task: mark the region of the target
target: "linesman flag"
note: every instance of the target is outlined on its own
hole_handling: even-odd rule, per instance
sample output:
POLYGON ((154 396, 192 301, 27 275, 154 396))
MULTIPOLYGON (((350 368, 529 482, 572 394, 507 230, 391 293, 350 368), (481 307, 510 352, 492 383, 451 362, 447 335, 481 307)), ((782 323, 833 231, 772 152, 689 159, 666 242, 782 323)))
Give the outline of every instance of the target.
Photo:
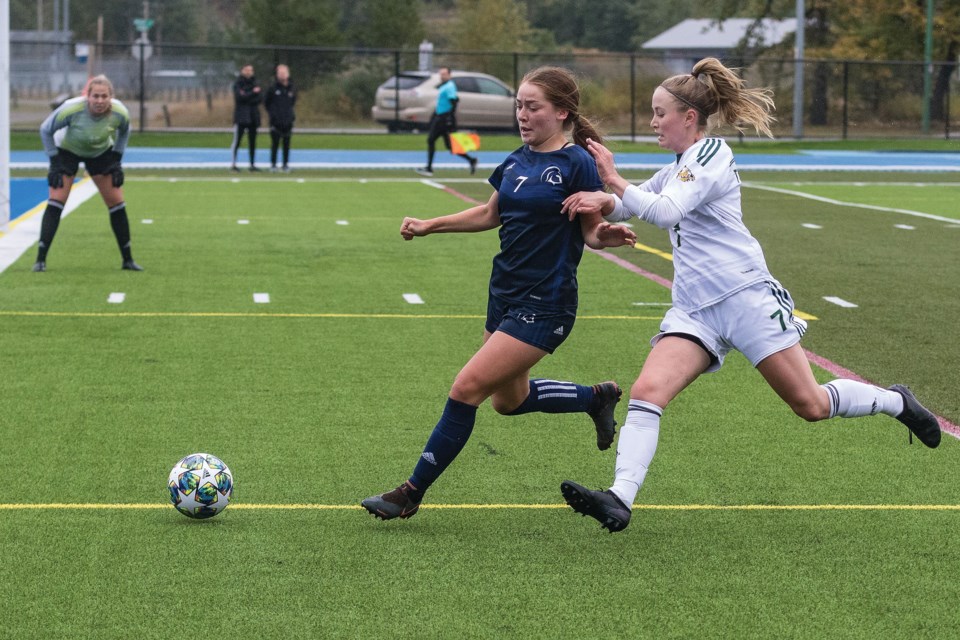
POLYGON ((477 133, 459 132, 449 133, 451 142, 451 152, 456 155, 462 155, 472 151, 476 151, 480 149, 480 138, 477 133))

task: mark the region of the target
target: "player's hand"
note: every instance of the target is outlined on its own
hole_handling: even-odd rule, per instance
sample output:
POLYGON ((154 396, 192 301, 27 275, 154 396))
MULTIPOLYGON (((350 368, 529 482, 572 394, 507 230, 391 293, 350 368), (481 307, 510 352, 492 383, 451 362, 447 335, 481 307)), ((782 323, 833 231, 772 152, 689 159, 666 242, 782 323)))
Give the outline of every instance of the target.
POLYGON ((403 239, 408 241, 413 239, 415 237, 427 235, 427 231, 425 221, 418 219, 409 217, 405 217, 401 226, 400 232, 403 239))
POLYGON ((125 177, 121 163, 121 154, 111 149, 105 153, 107 153, 112 162, 108 169, 108 172, 111 176, 113 186, 119 188, 124 184, 125 177))
POLYGON ((595 192, 577 192, 565 198, 562 204, 561 213, 567 215, 568 219, 572 221, 577 214, 598 214, 602 215, 610 213, 613 209, 613 201, 611 195, 601 191, 595 192))
POLYGON ((628 246, 633 246, 637 241, 637 235, 632 229, 620 224, 613 224, 605 222, 601 222, 596 229, 597 238, 607 247, 628 246))
POLYGON ((58 153, 50 158, 47 178, 49 187, 57 189, 64 187, 63 175, 66 173, 58 153))
POLYGON ((605 184, 609 185, 614 178, 619 178, 612 152, 600 143, 588 138, 587 141, 587 149, 595 159, 600 177, 605 184))

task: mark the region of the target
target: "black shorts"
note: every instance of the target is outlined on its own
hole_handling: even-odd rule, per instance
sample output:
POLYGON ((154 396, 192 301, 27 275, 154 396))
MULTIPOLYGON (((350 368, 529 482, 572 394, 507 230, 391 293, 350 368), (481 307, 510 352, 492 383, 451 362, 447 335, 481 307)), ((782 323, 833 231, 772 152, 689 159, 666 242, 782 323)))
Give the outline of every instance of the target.
POLYGON ((62 148, 58 148, 58 154, 65 174, 72 177, 76 175, 79 169, 79 163, 83 162, 87 171, 91 175, 106 175, 110 173, 115 161, 111 148, 95 158, 84 158, 62 148))
POLYGON ((490 295, 488 301, 487 318, 485 328, 491 333, 501 331, 523 342, 552 354, 571 333, 576 319, 575 310, 551 309, 539 309, 523 305, 490 295))

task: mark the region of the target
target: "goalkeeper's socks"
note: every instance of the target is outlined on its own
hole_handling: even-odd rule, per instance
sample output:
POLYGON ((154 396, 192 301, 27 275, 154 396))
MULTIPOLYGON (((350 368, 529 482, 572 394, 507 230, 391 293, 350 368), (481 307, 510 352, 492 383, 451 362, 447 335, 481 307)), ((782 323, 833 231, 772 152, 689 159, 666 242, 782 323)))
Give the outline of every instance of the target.
POLYGON ((570 382, 545 379, 530 379, 529 384, 529 393, 526 399, 508 415, 518 415, 531 412, 560 413, 585 412, 590 410, 594 395, 593 387, 580 385, 570 382))
POLYGON ((109 208, 111 227, 114 233, 124 261, 132 260, 132 255, 130 245, 130 235, 129 224, 124 202, 109 208))
POLYGON ((65 203, 50 199, 44 212, 41 225, 40 239, 38 245, 38 251, 37 262, 42 262, 46 260, 46 256, 58 228, 65 203))
POLYGON ((474 427, 477 407, 448 398, 444 411, 429 439, 409 481, 417 490, 412 499, 419 501, 424 493, 439 477, 464 447, 474 427))

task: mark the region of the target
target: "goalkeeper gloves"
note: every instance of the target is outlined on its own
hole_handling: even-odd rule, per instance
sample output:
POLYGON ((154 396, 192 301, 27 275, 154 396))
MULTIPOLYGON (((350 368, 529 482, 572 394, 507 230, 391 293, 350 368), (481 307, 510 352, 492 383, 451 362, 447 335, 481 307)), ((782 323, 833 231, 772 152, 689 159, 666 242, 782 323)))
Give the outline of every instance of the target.
POLYGON ((113 187, 119 187, 123 185, 125 176, 121 164, 121 155, 111 149, 105 153, 110 154, 112 162, 108 169, 108 173, 111 175, 113 187))
POLYGON ((65 173, 65 169, 58 154, 56 154, 49 159, 48 180, 49 187, 54 188, 63 188, 63 177, 65 173))

